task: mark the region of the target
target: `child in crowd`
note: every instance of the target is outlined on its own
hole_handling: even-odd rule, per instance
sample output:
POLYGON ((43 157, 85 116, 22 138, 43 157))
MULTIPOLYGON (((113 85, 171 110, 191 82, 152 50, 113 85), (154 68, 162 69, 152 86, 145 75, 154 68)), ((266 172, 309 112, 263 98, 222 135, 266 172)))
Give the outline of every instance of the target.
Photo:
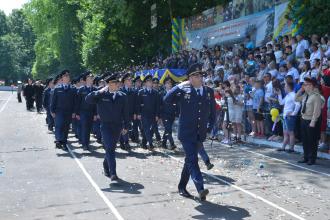
POLYGON ((262 82, 260 81, 256 81, 255 84, 255 90, 252 94, 253 100, 253 108, 255 119, 254 124, 253 122, 254 129, 256 132, 257 133, 252 133, 252 136, 263 137, 264 137, 264 117, 262 112, 264 100, 264 95, 265 95, 264 91, 262 87, 262 82))

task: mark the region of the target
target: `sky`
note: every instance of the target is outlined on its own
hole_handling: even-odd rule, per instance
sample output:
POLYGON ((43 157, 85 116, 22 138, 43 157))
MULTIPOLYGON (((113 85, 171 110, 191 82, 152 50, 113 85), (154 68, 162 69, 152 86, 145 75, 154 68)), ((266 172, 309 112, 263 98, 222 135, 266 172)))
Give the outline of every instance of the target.
POLYGON ((0 10, 2 10, 8 15, 10 14, 13 9, 17 9, 21 8, 23 4, 28 2, 30 0, 0 0, 0 10))

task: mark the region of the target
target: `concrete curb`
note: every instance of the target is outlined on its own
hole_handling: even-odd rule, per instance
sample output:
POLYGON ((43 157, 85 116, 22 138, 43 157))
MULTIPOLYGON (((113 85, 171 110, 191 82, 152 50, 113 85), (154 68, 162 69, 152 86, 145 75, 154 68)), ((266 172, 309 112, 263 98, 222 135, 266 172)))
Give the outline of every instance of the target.
MULTIPOLYGON (((273 148, 280 148, 282 147, 282 143, 269 141, 264 139, 253 138, 251 137, 247 137, 246 140, 248 143, 257 145, 261 145, 273 148)), ((330 160, 330 154, 321 152, 318 152, 318 158, 326 159, 330 160)), ((303 147, 300 145, 295 145, 295 149, 294 147, 295 152, 303 153, 303 147)))

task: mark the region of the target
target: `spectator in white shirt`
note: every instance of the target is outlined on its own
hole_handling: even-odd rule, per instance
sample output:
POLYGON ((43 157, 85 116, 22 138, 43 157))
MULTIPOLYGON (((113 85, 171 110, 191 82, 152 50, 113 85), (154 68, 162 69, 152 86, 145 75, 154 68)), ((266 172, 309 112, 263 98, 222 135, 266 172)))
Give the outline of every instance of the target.
POLYGON ((279 64, 281 60, 283 54, 281 49, 280 48, 280 44, 276 44, 275 46, 275 50, 274 54, 276 59, 276 64, 279 64))
POLYGON ((295 37, 292 37, 291 39, 291 43, 292 51, 295 51, 297 46, 297 41, 295 37))
POLYGON ((299 59, 303 58, 304 56, 304 51, 309 48, 309 44, 307 40, 304 39, 302 35, 297 35, 297 38, 298 42, 296 48, 295 55, 296 53, 296 58, 299 59))
POLYGON ((311 71, 311 77, 317 79, 319 79, 320 76, 322 71, 321 68, 321 61, 319 59, 315 59, 314 62, 314 66, 311 71))
POLYGON ((287 82, 285 85, 285 90, 287 94, 283 100, 282 96, 281 91, 278 91, 279 101, 280 105, 284 105, 283 112, 283 130, 284 138, 282 148, 278 149, 278 151, 284 151, 288 143, 290 147, 288 150, 289 153, 294 152, 295 137, 294 133, 296 118, 300 108, 300 103, 295 101, 295 93, 293 90, 295 85, 291 82, 287 82))
POLYGON ((301 72, 299 83, 302 83, 300 84, 304 83, 305 76, 306 77, 310 78, 312 77, 311 74, 311 66, 309 61, 305 61, 302 69, 302 74, 301 72))
POLYGON ((260 68, 257 75, 257 80, 259 80, 259 81, 263 79, 264 75, 268 72, 269 69, 268 69, 266 61, 262 60, 260 63, 259 68, 260 66, 260 68))
POLYGON ((287 63, 288 71, 287 75, 291 75, 294 79, 297 84, 299 80, 299 73, 297 69, 293 66, 293 62, 289 61, 287 63))
POLYGON ((312 46, 312 52, 310 57, 311 67, 314 67, 315 61, 315 59, 317 59, 321 60, 321 53, 319 49, 318 50, 318 46, 315 42, 312 46))

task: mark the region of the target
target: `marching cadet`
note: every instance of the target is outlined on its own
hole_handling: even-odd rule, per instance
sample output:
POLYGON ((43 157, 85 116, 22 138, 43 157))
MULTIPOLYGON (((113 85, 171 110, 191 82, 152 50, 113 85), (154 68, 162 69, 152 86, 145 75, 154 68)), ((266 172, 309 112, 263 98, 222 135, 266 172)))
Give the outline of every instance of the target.
POLYGON ((93 86, 94 77, 93 76, 91 72, 85 72, 87 73, 83 74, 81 78, 84 82, 84 86, 82 86, 78 89, 76 98, 75 109, 76 119, 79 121, 80 125, 80 134, 79 134, 82 146, 84 150, 89 150, 90 138, 90 136, 93 124, 93 121, 96 120, 96 105, 87 103, 85 99, 88 94, 96 90, 93 86))
POLYGON ((32 83, 33 83, 32 79, 28 79, 27 83, 24 87, 23 92, 23 96, 25 97, 26 101, 26 107, 28 111, 32 111, 34 99, 33 100, 34 94, 34 88, 32 83))
MULTIPOLYGON (((153 125, 152 126, 152 138, 155 134, 156 138, 156 139, 159 143, 161 141, 161 137, 159 132, 158 121, 154 121, 153 125)), ((154 77, 152 81, 153 83, 152 87, 157 93, 159 101, 160 104, 162 98, 160 94, 159 79, 156 77, 154 77)))
POLYGON ((130 134, 132 138, 132 134, 130 133, 132 130, 132 125, 134 118, 135 104, 136 94, 133 89, 132 86, 132 82, 131 75, 128 73, 127 73, 122 77, 121 81, 123 85, 123 86, 121 89, 121 91, 125 93, 127 97, 128 101, 129 122, 129 126, 128 128, 129 132, 128 133, 124 135, 121 135, 120 141, 120 145, 122 149, 126 150, 130 150, 129 140, 129 136, 130 134))
MULTIPOLYGON (((76 117, 72 119, 72 130, 75 135, 75 136, 78 140, 81 145, 81 124, 79 120, 76 117)), ((84 73, 74 78, 71 82, 71 84, 75 91, 75 101, 77 96, 77 95, 79 88, 80 88, 85 85, 85 83, 82 79, 84 73)))
POLYGON ((142 128, 144 135, 142 139, 142 147, 151 150, 154 148, 152 141, 152 125, 158 121, 159 111, 159 96, 156 91, 152 89, 152 77, 151 75, 147 75, 144 79, 143 81, 145 86, 145 88, 140 90, 138 94, 136 111, 137 109, 137 117, 142 123, 142 128), (148 147, 147 145, 148 142, 148 147))
POLYGON ((121 134, 126 134, 128 126, 129 121, 128 104, 127 96, 123 92, 119 91, 119 80, 117 74, 113 74, 106 77, 105 80, 108 84, 108 85, 100 90, 90 93, 86 98, 86 102, 92 104, 97 104, 97 110, 98 114, 100 117, 102 138, 106 153, 104 163, 103 162, 104 170, 104 174, 108 177, 110 177, 111 181, 115 181, 119 179, 116 172, 116 165, 115 152, 116 144, 119 139, 121 134))
POLYGON ((46 111, 47 116, 46 117, 46 122, 48 126, 48 130, 51 131, 53 131, 54 125, 54 120, 52 116, 51 117, 50 104, 50 95, 53 88, 54 90, 54 82, 53 78, 50 78, 46 80, 46 87, 44 91, 43 100, 43 106, 46 111))
MULTIPOLYGON (((100 118, 98 114, 96 112, 96 118, 94 118, 93 124, 93 128, 92 128, 94 136, 96 139, 97 143, 102 144, 102 140, 100 128, 100 118)), ((96 76, 93 83, 94 84, 94 88, 95 90, 99 90, 103 88, 104 86, 101 85, 100 81, 103 80, 102 76, 96 76)))
POLYGON ((162 146, 163 148, 167 148, 166 143, 167 145, 167 141, 169 141, 170 145, 169 149, 172 150, 176 148, 173 138, 172 133, 172 129, 174 121, 178 111, 177 105, 174 101, 174 103, 167 103, 163 101, 163 97, 172 89, 173 85, 173 81, 170 77, 166 77, 164 81, 165 89, 166 90, 162 92, 162 97, 160 111, 161 120, 162 120, 164 127, 164 132, 162 142, 162 146))
POLYGON ((51 103, 51 108, 50 108, 52 116, 55 121, 55 142, 57 148, 62 148, 66 150, 67 139, 70 125, 72 118, 75 118, 74 109, 75 95, 76 91, 70 84, 70 74, 69 70, 63 70, 58 77, 62 80, 62 84, 54 89, 54 91, 51 103))
MULTIPOLYGON (((138 143, 139 143, 139 129, 141 133, 143 133, 142 129, 141 122, 137 117, 136 113, 136 109, 135 108, 135 113, 133 117, 133 123, 132 134, 132 138, 131 138, 133 142, 138 143)), ((142 82, 140 76, 136 76, 133 80, 134 85, 134 89, 133 89, 135 96, 135 101, 134 105, 136 108, 137 104, 137 98, 138 94, 142 87, 142 82)), ((143 134, 142 135, 143 137, 143 134)))
POLYGON ((179 194, 184 197, 192 197, 186 189, 190 176, 194 183, 201 201, 205 200, 210 190, 204 189, 203 178, 198 163, 198 153, 202 146, 206 138, 207 133, 213 126, 215 118, 215 107, 214 92, 210 88, 203 86, 202 73, 202 66, 199 64, 194 64, 188 69, 187 73, 189 80, 179 84, 169 91, 164 98, 164 101, 171 104, 177 100, 180 106, 178 138, 182 144, 185 154, 185 163, 181 174, 181 178, 178 186, 179 194))
POLYGON ((41 84, 40 80, 37 80, 34 85, 34 96, 36 104, 37 112, 40 113, 41 113, 42 109, 43 95, 44 90, 44 86, 41 84))

